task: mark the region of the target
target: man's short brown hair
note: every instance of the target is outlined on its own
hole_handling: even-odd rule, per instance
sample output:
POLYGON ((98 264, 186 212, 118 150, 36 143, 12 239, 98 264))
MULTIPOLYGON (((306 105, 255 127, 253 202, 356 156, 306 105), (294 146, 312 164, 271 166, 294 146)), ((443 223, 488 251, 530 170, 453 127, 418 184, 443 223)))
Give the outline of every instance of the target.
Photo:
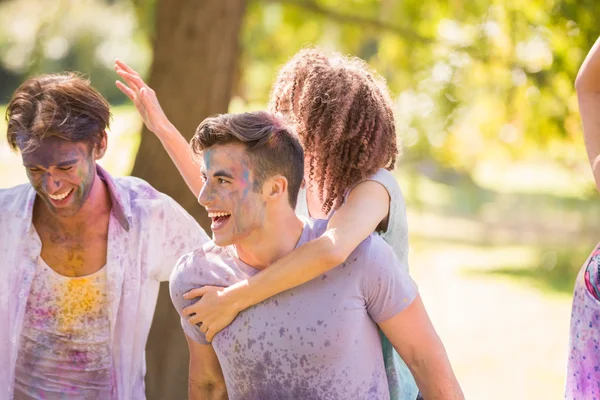
POLYGON ((215 145, 222 145, 230 143, 241 143, 245 145, 251 163, 250 167, 256 180, 254 189, 258 191, 266 179, 278 174, 284 176, 288 182, 288 193, 290 206, 295 209, 299 190, 303 180, 304 170, 304 155, 302 147, 298 139, 283 122, 270 113, 260 111, 237 114, 224 114, 207 118, 198 126, 190 144, 194 154, 198 155, 203 151, 215 145))
POLYGON ((99 143, 105 134, 105 129, 109 127, 110 114, 108 102, 91 86, 89 81, 74 73, 61 73, 30 78, 21 85, 14 93, 7 107, 6 114, 7 128, 7 138, 10 146, 14 151, 28 152, 36 149, 44 138, 53 136, 74 142, 87 142, 93 144, 99 143))

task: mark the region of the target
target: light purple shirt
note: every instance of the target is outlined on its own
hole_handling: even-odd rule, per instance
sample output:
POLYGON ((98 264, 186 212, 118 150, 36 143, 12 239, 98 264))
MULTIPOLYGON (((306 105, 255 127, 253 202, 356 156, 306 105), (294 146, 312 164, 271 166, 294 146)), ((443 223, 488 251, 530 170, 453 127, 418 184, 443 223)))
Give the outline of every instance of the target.
MULTIPOLYGON (((392 249, 378 236, 372 235, 360 244, 343 264, 305 284, 279 294, 240 313, 233 323, 215 336, 212 345, 218 357, 226 382, 229 400, 285 399, 390 399, 377 324, 393 317, 410 305, 417 293, 416 286, 406 271, 401 268, 392 249)), ((171 276, 171 297, 178 312, 191 303, 181 296, 191 288, 207 285, 227 286, 256 274, 259 271, 237 259, 234 247, 219 247, 210 242, 201 249, 181 258, 171 276)), ((326 228, 327 220, 306 220, 298 246, 321 235, 326 228)), ((203 344, 207 342, 197 326, 192 326, 182 316, 182 327, 189 337, 203 344)))
POLYGON ((570 400, 600 400, 600 302, 590 293, 585 284, 584 275, 590 260, 596 261, 590 257, 578 274, 575 286, 571 318, 569 352, 566 382, 565 399, 570 400))
MULTIPOLYGON (((157 191, 144 181, 133 177, 118 178, 114 179, 99 166, 97 172, 108 186, 112 201, 112 207, 109 224, 107 260, 106 266, 108 309, 112 357, 111 398, 121 400, 144 399, 145 347, 155 308, 160 282, 167 280, 179 256, 203 245, 210 239, 192 217, 171 198, 157 191)), ((2 325, 0 332, 0 399, 11 399, 14 387, 15 369, 26 307, 32 281, 36 272, 36 263, 41 251, 41 241, 32 223, 32 214, 36 193, 29 183, 12 188, 0 190, 0 318, 2 325)))

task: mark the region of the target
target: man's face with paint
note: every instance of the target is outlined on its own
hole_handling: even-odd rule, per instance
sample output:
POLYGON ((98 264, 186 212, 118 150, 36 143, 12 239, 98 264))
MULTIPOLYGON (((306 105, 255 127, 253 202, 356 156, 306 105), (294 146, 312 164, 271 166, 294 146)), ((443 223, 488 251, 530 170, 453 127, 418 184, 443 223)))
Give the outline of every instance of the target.
POLYGON ((99 147, 89 143, 79 142, 73 142, 56 137, 50 137, 43 140, 40 146, 33 151, 21 155, 30 182, 40 198, 44 201, 50 212, 58 216, 67 217, 75 215, 83 206, 90 194, 96 174, 96 162, 104 153, 106 143, 104 139, 99 147))
POLYGON ((212 221, 213 241, 219 246, 238 244, 262 226, 264 222, 266 205, 262 195, 262 188, 256 182, 250 167, 251 162, 243 144, 231 143, 223 145, 215 145, 203 151, 201 170, 205 182, 198 199, 199 203, 206 208, 212 221))

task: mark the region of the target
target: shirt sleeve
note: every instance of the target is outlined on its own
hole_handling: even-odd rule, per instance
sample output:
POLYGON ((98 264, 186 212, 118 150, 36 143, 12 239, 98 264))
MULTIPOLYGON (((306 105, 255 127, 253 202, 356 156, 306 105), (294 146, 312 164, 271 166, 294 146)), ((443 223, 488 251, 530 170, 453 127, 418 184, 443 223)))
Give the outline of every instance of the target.
POLYGON ((197 325, 193 325, 188 322, 188 317, 182 314, 182 310, 199 299, 185 300, 182 295, 193 287, 190 283, 190 272, 197 268, 198 258, 192 253, 183 256, 178 260, 171 274, 169 281, 169 289, 172 302, 179 315, 182 328, 185 334, 193 340, 201 344, 209 344, 206 338, 197 325))
POLYGON ((163 199, 163 204, 160 210, 156 210, 160 215, 156 217, 162 224, 161 228, 162 234, 156 236, 156 246, 154 250, 157 255, 154 266, 153 275, 158 281, 167 281, 179 257, 200 247, 211 239, 206 233, 189 213, 183 209, 180 205, 167 195, 161 194, 163 199))
POLYGON ((398 224, 403 230, 402 235, 407 234, 408 229, 407 228, 406 205, 402 191, 394 175, 389 170, 381 169, 371 177, 365 179, 360 182, 369 181, 373 181, 378 183, 384 187, 390 196, 390 207, 388 225, 386 230, 381 232, 384 234, 390 232, 391 229, 398 229, 398 224), (394 223, 396 219, 398 223, 394 223))
POLYGON ((363 293, 366 303, 367 311, 372 319, 377 323, 383 322, 401 312, 413 302, 418 292, 417 286, 408 273, 406 269, 402 267, 391 247, 377 235, 372 235, 368 240, 368 248, 365 252, 364 267, 363 293))

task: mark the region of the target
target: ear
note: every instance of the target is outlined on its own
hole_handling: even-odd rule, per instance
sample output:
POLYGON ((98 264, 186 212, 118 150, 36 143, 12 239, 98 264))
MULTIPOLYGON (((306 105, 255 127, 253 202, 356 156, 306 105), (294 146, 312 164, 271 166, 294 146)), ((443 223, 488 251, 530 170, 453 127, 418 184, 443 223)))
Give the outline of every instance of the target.
POLYGON ((288 201, 288 181, 284 176, 280 175, 275 175, 266 181, 263 187, 263 193, 266 201, 279 201, 283 200, 288 201))
POLYGON ((102 138, 100 142, 94 146, 94 156, 95 160, 98 160, 102 158, 105 154, 107 147, 107 136, 106 131, 102 131, 102 138))

